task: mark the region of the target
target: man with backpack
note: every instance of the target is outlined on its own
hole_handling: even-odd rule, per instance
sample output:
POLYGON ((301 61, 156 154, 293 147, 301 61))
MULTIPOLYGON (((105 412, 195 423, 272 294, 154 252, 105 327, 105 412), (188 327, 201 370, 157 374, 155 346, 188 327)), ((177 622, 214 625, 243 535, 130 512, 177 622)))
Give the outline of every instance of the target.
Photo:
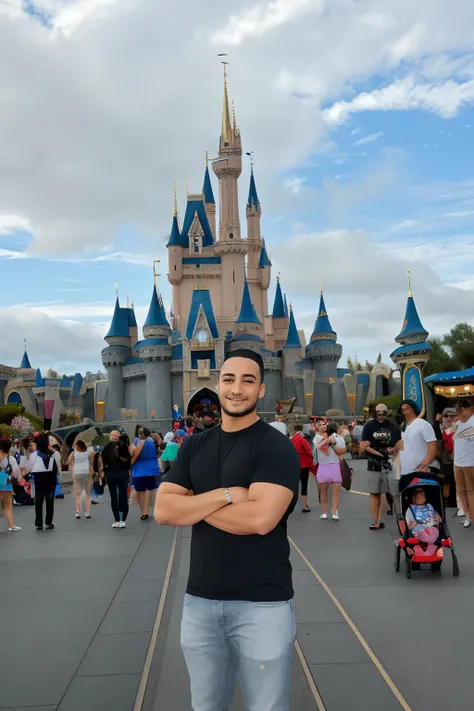
POLYGON ((35 489, 35 522, 36 530, 43 531, 43 504, 45 504, 46 511, 45 524, 46 531, 54 529, 53 519, 54 515, 54 508, 55 492, 58 473, 57 454, 50 449, 49 444, 49 437, 47 433, 41 433, 36 439, 37 450, 31 454, 24 470, 25 474, 32 473, 34 477, 35 489))

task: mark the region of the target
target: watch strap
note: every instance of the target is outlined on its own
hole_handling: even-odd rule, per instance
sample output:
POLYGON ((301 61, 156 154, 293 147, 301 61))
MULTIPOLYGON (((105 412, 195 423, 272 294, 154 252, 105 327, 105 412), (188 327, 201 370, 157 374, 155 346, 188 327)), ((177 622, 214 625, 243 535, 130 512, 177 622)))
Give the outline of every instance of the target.
POLYGON ((227 502, 227 504, 232 504, 232 499, 231 494, 229 488, 224 488, 224 491, 227 502))

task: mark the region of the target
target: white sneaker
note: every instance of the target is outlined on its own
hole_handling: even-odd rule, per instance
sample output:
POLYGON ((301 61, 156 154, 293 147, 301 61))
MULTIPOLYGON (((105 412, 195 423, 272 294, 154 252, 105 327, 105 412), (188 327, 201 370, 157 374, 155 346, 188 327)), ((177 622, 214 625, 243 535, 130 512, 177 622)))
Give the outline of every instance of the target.
POLYGON ((81 519, 81 514, 78 512, 76 512, 75 517, 77 519, 81 519))
POLYGON ((334 521, 338 521, 340 517, 339 518, 339 513, 337 512, 331 516, 334 521))
POLYGON ((469 528, 471 525, 471 520, 466 519, 462 524, 464 528, 469 528))
POLYGON ((21 528, 17 526, 12 526, 14 527, 9 527, 8 530, 10 532, 16 532, 21 531, 21 528))
POLYGON ((325 520, 327 520, 328 516, 326 513, 324 513, 320 515, 320 519, 325 520))
POLYGON ((85 516, 86 519, 90 519, 91 518, 91 514, 90 513, 86 513, 85 516))
POLYGON ((126 526, 126 522, 122 521, 121 520, 118 524, 118 527, 121 528, 125 528, 126 526))
POLYGON ((121 526, 121 522, 115 522, 112 524, 112 528, 120 528, 121 526))
POLYGON ((457 516, 460 517, 464 517, 465 515, 465 513, 463 509, 461 507, 457 512, 457 516))

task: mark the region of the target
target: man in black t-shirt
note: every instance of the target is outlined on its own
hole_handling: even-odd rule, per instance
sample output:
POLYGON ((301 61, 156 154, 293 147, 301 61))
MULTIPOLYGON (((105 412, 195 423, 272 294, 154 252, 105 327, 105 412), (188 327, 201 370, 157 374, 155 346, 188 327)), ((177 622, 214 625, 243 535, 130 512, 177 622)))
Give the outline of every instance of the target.
POLYGON ((286 527, 288 517, 296 504, 300 474, 299 458, 290 440, 258 418, 256 410, 258 401, 265 393, 263 360, 259 354, 244 349, 229 353, 220 371, 219 395, 222 412, 222 425, 185 440, 172 469, 164 478, 156 497, 155 516, 157 523, 192 527, 190 571, 184 603, 181 633, 181 643, 190 677, 193 708, 205 711, 231 709, 237 668, 246 707, 263 711, 289 711, 291 657, 295 634, 292 576, 286 527))
POLYGON ((385 404, 381 403, 376 406, 375 417, 364 424, 361 443, 359 449, 359 454, 366 452, 369 456, 368 466, 369 476, 370 508, 375 522, 368 527, 372 530, 384 529, 385 525, 382 520, 382 509, 381 494, 385 492, 390 508, 390 513, 393 505, 393 498, 389 492, 388 485, 388 472, 391 468, 388 456, 401 449, 402 443, 401 432, 398 426, 387 420, 388 410, 385 404))

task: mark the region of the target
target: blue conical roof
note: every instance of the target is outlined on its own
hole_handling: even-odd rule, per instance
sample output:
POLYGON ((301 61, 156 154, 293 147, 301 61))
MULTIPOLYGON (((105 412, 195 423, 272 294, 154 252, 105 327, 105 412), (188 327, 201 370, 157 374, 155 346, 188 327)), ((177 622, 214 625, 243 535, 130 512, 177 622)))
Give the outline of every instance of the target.
POLYGON ((242 303, 240 313, 235 323, 237 324, 244 323, 255 323, 262 324, 258 317, 251 299, 250 293, 247 280, 245 278, 244 285, 242 303))
POLYGON ((283 296, 279 279, 277 279, 277 284, 274 303, 272 314, 273 318, 285 318, 285 306, 283 296))
POLYGON ((285 313, 285 317, 288 317, 289 315, 288 305, 287 300, 287 296, 285 292, 284 297, 284 303, 285 313))
POLYGON ((215 204, 215 200, 212 187, 209 171, 208 167, 206 166, 205 170, 203 186, 202 192, 203 192, 205 200, 204 199, 205 204, 215 204))
POLYGON ((137 328, 137 323, 135 314, 133 306, 131 307, 127 307, 128 313, 128 321, 129 327, 133 328, 137 328))
POLYGON ((260 253, 258 268, 263 268, 267 266, 272 266, 272 264, 270 260, 266 249, 265 242, 263 242, 262 247, 260 253))
POLYGON ((178 219, 177 214, 173 216, 172 226, 168 242, 166 247, 173 246, 182 246, 182 241, 181 234, 179 228, 178 219))
POLYGON ((150 306, 147 317, 143 326, 165 326, 171 328, 166 317, 163 301, 158 295, 156 287, 154 285, 150 306))
POLYGON ((313 332, 310 340, 319 340, 323 339, 332 340, 336 340, 337 336, 336 332, 332 328, 328 316, 324 300, 323 293, 321 292, 318 314, 313 332))
POLYGON ((412 294, 411 293, 408 297, 404 321, 401 332, 395 339, 396 342, 403 343, 407 338, 413 341, 414 336, 419 336, 420 342, 425 340, 429 334, 421 323, 412 294))
POLYGON ((256 186, 253 169, 252 167, 251 171, 249 191, 247 206, 247 208, 255 207, 258 210, 260 207, 259 199, 258 196, 256 186))
POLYGON ((31 366, 29 358, 26 349, 25 349, 22 360, 20 366, 20 368, 25 369, 31 369, 31 366))
POLYGON ((36 384, 35 382, 36 387, 44 387, 45 384, 42 375, 40 368, 39 367, 36 371, 36 384))
POLYGON ((288 331, 287 339, 286 343, 284 347, 286 349, 293 348, 297 348, 301 349, 301 344, 298 332, 295 321, 293 310, 290 307, 290 317, 288 331))
POLYGON ((124 338, 130 336, 129 329, 129 309, 120 307, 119 300, 117 296, 112 321, 108 332, 105 338, 124 338))

